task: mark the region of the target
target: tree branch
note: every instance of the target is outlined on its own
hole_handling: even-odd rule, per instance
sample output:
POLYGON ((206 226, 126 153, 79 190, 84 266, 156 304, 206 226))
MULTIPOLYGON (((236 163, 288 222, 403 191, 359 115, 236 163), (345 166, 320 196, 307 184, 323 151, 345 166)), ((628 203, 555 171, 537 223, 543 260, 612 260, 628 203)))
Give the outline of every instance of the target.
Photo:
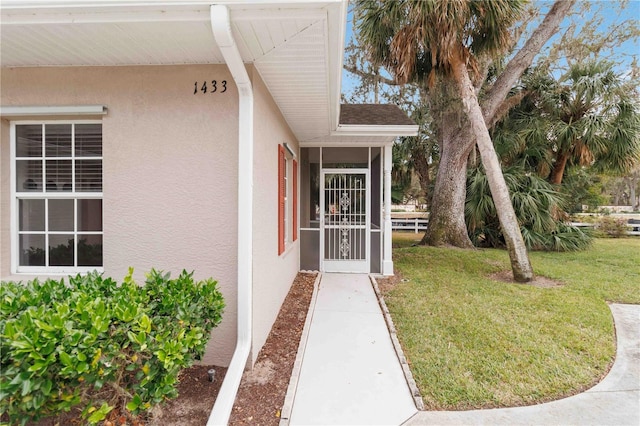
POLYGON ((547 14, 540 26, 536 29, 520 51, 512 58, 498 78, 482 103, 483 114, 487 123, 494 121, 494 115, 497 113, 498 109, 526 68, 532 64, 534 58, 539 52, 542 47, 558 29, 560 24, 569 10, 577 0, 556 0, 553 6, 547 14))
POLYGON ((514 95, 504 100, 499 106, 493 116, 491 121, 486 121, 487 127, 491 130, 495 125, 498 122, 505 116, 506 116, 511 109, 520 104, 522 100, 528 93, 527 91, 520 91, 514 95))
POLYGON ((400 85, 396 81, 389 79, 379 75, 370 74, 363 71, 355 67, 344 65, 343 68, 348 71, 352 73, 361 77, 371 79, 376 82, 380 82, 384 83, 388 85, 395 86, 400 85))

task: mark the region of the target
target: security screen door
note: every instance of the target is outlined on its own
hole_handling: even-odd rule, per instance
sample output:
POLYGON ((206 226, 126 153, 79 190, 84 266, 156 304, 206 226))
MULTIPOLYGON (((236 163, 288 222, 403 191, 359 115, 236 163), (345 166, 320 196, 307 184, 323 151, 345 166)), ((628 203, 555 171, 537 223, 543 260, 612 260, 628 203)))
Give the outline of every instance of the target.
POLYGON ((322 184, 321 195, 321 244, 322 262, 321 269, 326 272, 339 272, 368 273, 370 269, 369 254, 370 246, 368 241, 370 224, 368 180, 369 169, 323 169, 321 179, 322 184))

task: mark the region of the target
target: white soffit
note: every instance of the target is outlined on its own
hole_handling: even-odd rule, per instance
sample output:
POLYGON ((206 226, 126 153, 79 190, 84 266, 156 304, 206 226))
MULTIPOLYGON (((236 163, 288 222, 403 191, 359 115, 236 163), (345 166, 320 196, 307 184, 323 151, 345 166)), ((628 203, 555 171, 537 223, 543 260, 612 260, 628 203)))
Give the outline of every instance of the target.
POLYGON ((3 25, 0 30, 2 38, 2 66, 101 66, 222 63, 222 57, 213 39, 209 22, 114 22, 92 23, 52 23, 33 26, 25 25, 3 25))
POLYGON ((327 134, 330 127, 329 103, 327 99, 329 92, 329 83, 327 75, 327 64, 326 53, 327 47, 325 21, 319 21, 302 32, 283 46, 256 60, 255 65, 265 81, 274 98, 295 134, 301 141, 327 134))

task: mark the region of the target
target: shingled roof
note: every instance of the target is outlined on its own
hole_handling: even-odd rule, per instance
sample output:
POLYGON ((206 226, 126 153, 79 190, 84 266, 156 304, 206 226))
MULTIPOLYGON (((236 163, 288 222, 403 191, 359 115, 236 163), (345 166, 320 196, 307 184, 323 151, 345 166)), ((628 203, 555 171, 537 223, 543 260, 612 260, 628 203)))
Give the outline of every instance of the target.
POLYGON ((381 126, 388 125, 392 126, 405 125, 416 125, 398 106, 391 104, 341 104, 339 125, 368 125, 381 126))

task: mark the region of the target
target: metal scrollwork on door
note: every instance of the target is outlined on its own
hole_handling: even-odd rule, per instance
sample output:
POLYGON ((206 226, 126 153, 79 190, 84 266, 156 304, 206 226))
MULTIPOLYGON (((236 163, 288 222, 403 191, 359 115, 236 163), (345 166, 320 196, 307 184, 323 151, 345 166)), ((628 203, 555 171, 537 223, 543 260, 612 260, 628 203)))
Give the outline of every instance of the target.
POLYGON ((340 223, 340 229, 341 239, 339 247, 340 253, 343 259, 348 258, 350 254, 349 229, 350 222, 348 217, 350 206, 351 201, 349 196, 347 192, 343 192, 340 199, 340 204, 342 217, 340 223))
POLYGON ((348 215, 351 200, 347 192, 346 191, 342 193, 340 200, 341 211, 348 215))

